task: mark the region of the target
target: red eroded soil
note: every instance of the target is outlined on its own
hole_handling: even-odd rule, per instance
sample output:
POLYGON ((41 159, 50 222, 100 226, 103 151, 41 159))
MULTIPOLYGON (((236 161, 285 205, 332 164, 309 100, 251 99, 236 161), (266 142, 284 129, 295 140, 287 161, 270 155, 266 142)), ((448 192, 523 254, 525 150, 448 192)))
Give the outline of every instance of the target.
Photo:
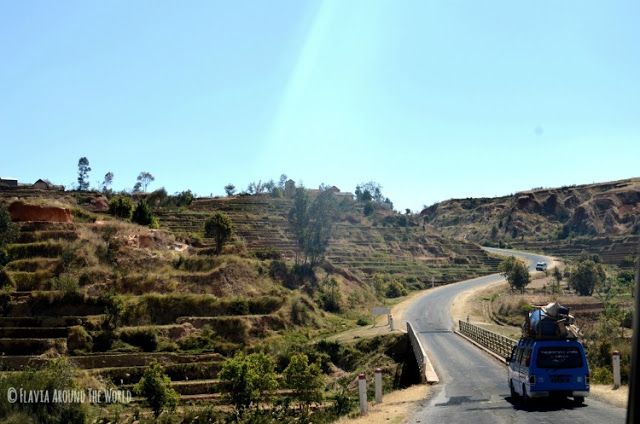
POLYGON ((69 223, 73 222, 72 216, 69 209, 59 207, 47 206, 29 205, 19 201, 11 204, 8 209, 11 216, 12 221, 17 222, 56 222, 69 223))

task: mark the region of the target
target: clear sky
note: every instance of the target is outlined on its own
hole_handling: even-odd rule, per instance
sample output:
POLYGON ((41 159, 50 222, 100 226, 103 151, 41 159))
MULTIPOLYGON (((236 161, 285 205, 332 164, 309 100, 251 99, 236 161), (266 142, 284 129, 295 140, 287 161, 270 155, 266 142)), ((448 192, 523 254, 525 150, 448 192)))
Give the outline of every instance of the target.
POLYGON ((351 192, 359 181, 377 180, 398 208, 418 210, 422 205, 454 197, 493 196, 541 186, 555 186, 640 176, 640 3, 636 1, 476 1, 376 1, 372 0, 286 1, 30 1, 0 0, 0 174, 31 182, 42 177, 68 186, 75 182, 79 156, 90 159, 92 183, 97 185, 107 171, 114 171, 114 189, 131 188, 139 171, 149 171, 157 178, 151 189, 164 186, 170 193, 189 188, 201 195, 222 194, 226 182, 244 188, 252 180, 275 178, 284 173, 312 188, 323 182, 351 192))

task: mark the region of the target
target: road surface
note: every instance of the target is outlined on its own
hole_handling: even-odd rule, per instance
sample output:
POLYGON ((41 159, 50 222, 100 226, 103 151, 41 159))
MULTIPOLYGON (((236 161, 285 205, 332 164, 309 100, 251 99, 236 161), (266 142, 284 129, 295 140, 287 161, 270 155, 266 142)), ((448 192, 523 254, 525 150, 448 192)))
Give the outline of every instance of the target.
MULTIPOLYGON (((406 311, 406 319, 412 323, 427 350, 440 379, 440 384, 434 387, 434 393, 426 405, 412 414, 406 422, 411 423, 477 423, 481 424, 508 423, 556 424, 567 423, 590 423, 607 424, 624 423, 626 411, 587 397, 584 406, 575 406, 570 400, 562 401, 543 400, 526 409, 509 397, 506 367, 481 350, 451 331, 453 326, 450 310, 453 299, 463 291, 485 285, 503 278, 498 274, 491 275, 444 286, 421 298, 406 311)), ((537 261, 552 262, 549 257, 523 252, 504 251, 527 260, 533 270, 537 261)), ((486 249, 498 254, 501 249, 486 249)))

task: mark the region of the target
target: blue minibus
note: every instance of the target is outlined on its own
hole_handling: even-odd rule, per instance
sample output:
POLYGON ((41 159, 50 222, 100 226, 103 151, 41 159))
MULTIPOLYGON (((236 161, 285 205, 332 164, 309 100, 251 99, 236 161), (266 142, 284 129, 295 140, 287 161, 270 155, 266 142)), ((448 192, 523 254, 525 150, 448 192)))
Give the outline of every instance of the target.
POLYGON ((575 339, 557 340, 542 340, 530 338, 522 338, 513 349, 510 357, 506 358, 508 363, 508 381, 512 398, 521 398, 525 403, 528 399, 553 396, 572 397, 577 404, 582 404, 589 393, 589 369, 586 356, 582 344, 575 339))

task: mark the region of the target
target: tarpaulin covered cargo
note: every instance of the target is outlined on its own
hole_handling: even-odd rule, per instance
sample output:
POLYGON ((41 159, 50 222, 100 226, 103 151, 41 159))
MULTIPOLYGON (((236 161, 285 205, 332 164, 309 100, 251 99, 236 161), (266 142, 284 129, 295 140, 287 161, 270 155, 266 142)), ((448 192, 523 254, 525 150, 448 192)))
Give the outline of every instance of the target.
POLYGON ((569 338, 574 339, 578 337, 579 331, 575 324, 575 318, 569 314, 569 309, 557 303, 551 303, 545 306, 537 307, 529 313, 522 327, 524 337, 540 339, 560 339, 569 338))

